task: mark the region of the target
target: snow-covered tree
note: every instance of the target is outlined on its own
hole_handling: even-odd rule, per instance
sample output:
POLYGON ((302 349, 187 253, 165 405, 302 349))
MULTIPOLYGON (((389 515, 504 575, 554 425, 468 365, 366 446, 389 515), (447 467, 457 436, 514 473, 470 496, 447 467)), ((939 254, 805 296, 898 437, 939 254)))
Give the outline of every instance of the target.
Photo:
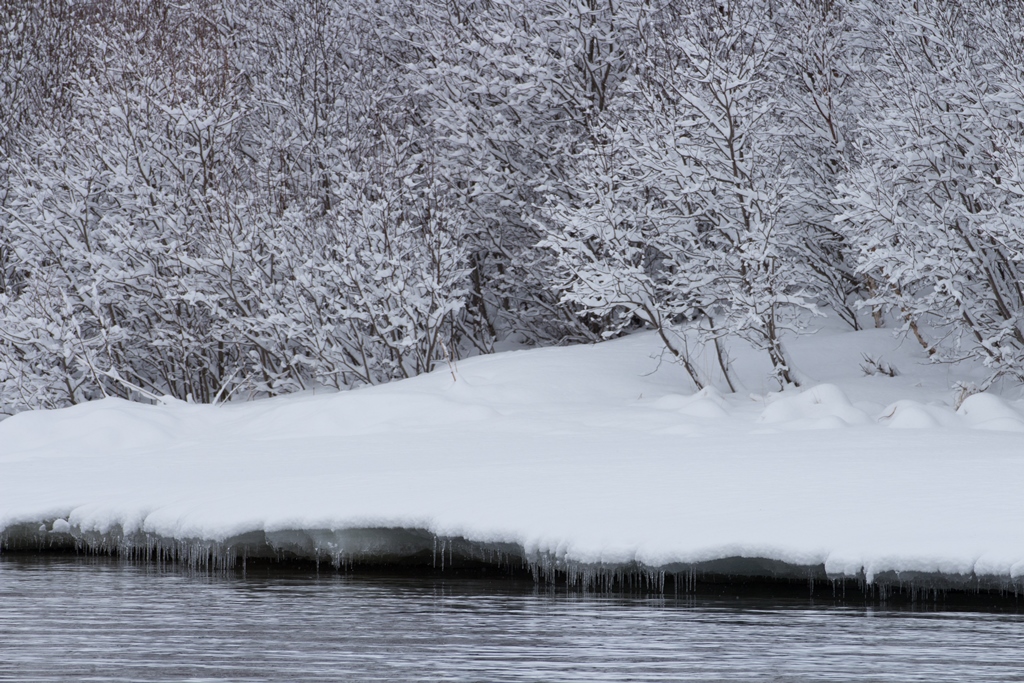
MULTIPOLYGON (((783 331, 799 325, 801 315, 814 309, 806 263, 801 257, 801 242, 783 216, 793 170, 783 154, 784 136, 777 110, 782 91, 776 66, 778 39, 763 2, 730 2, 721 4, 675 3, 652 16, 652 25, 637 53, 635 77, 630 80, 631 102, 622 109, 606 135, 610 149, 589 187, 591 196, 575 203, 554 196, 552 216, 562 220, 547 244, 554 246, 565 275, 562 286, 568 298, 591 314, 617 311, 657 327, 667 340, 670 326, 679 340, 689 328, 706 344, 734 334, 766 350, 781 383, 797 383, 782 343, 783 331)), ((687 368, 698 387, 702 384, 680 343, 668 347, 687 368)), ((729 385, 728 360, 718 348, 722 371, 729 385)))
POLYGON ((197 6, 171 16, 154 5, 113 6, 84 17, 78 27, 88 37, 89 60, 71 76, 72 100, 68 115, 37 127, 15 166, 7 215, 12 244, 26 279, 24 291, 2 303, 8 367, 21 362, 23 374, 56 371, 72 380, 39 383, 37 393, 49 404, 73 403, 100 395, 130 395, 138 391, 210 400, 224 371, 223 354, 211 341, 212 325, 207 311, 196 303, 203 279, 199 262, 202 240, 225 220, 225 209, 233 204, 232 190, 248 181, 239 154, 240 121, 244 115, 244 86, 227 56, 232 27, 214 12, 197 6))
POLYGON ((427 55, 418 66, 424 92, 434 100, 434 124, 446 140, 445 175, 462 192, 469 225, 467 240, 474 277, 470 304, 477 313, 481 338, 513 338, 536 343, 599 339, 600 330, 583 325, 552 288, 553 266, 551 253, 536 246, 546 236, 541 208, 550 193, 569 198, 575 191, 579 162, 594 145, 590 124, 614 99, 628 66, 627 47, 636 40, 646 11, 646 3, 630 0, 621 3, 608 0, 500 0, 493 2, 431 2, 437 21, 422 39, 427 55))
POLYGON ((871 48, 860 65, 858 93, 864 104, 857 140, 859 160, 844 181, 840 226, 859 250, 859 271, 879 286, 872 303, 892 307, 932 358, 951 360, 977 355, 993 368, 994 376, 1007 373, 1024 378, 1024 292, 1019 254, 1024 235, 1011 177, 1019 158, 1021 134, 1020 64, 1020 10, 1007 3, 973 0, 878 3, 864 1, 858 9, 861 40, 871 48), (938 337, 929 337, 922 323, 938 331, 938 337))
POLYGON ((25 283, 0 301, 3 324, 3 403, 15 406, 62 405, 105 395, 162 395, 212 402, 232 392, 277 393, 320 383, 343 386, 413 375, 458 352, 466 273, 459 214, 417 123, 417 101, 388 60, 396 56, 383 18, 334 3, 285 3, 254 8, 255 17, 197 3, 172 7, 158 2, 115 7, 82 23, 89 49, 84 66, 70 75, 73 93, 68 113, 30 132, 12 168, 4 235, 25 283), (278 41, 254 41, 270 24, 278 41))
MULTIPOLYGON (((794 0, 775 4, 772 21, 778 33, 778 69, 781 80, 777 108, 782 136, 780 152, 791 168, 781 218, 800 246, 798 257, 806 266, 809 277, 807 285, 824 305, 855 329, 860 329, 858 310, 860 302, 868 295, 870 286, 863 275, 856 272, 856 252, 833 222, 837 209, 835 204, 840 176, 850 165, 849 137, 856 127, 859 103, 855 97, 851 69, 861 51, 851 27, 849 0, 794 0)), ((881 310, 872 310, 876 325, 882 325, 881 310)))
POLYGON ((229 322, 251 344, 252 382, 259 391, 281 391, 317 383, 340 387, 384 381, 428 371, 439 361, 459 354, 466 344, 464 306, 466 279, 463 219, 449 183, 442 177, 424 97, 417 92, 404 66, 419 59, 411 36, 420 17, 403 3, 343 3, 322 1, 310 3, 281 2, 259 12, 259 49, 248 57, 259 104, 250 119, 261 133, 249 153, 257 160, 257 187, 266 189, 257 211, 239 224, 238 248, 226 243, 222 252, 233 256, 232 270, 241 274, 226 296, 235 296, 244 310, 229 322))

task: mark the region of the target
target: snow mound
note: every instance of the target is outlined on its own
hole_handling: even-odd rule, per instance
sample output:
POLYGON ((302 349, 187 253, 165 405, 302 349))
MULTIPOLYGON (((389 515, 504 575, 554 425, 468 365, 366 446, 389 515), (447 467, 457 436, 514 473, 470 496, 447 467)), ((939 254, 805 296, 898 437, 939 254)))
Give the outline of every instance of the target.
POLYGON ((855 425, 869 424, 871 420, 865 412, 853 406, 846 394, 838 387, 832 384, 821 384, 794 395, 775 395, 759 417, 759 422, 789 429, 832 429, 855 425))
POLYGON ((675 394, 669 394, 652 402, 652 406, 658 409, 675 411, 683 415, 696 418, 721 418, 728 417, 730 413, 727 403, 721 393, 715 387, 710 386, 704 388, 692 395, 686 396, 675 394))
POLYGON ((1010 431, 1024 431, 1024 416, 999 397, 986 393, 980 393, 969 396, 965 399, 956 413, 963 417, 971 427, 976 429, 1010 431))
POLYGON ((890 428, 897 429, 930 429, 957 426, 957 419, 955 413, 948 406, 934 405, 927 405, 911 400, 900 400, 886 407, 877 418, 879 422, 890 428))
POLYGON ((2 453, 37 450, 63 450, 76 453, 96 453, 160 447, 182 436, 181 429, 192 421, 182 419, 184 411, 198 417, 195 406, 177 402, 168 405, 156 406, 133 403, 117 398, 107 398, 56 411, 32 411, 19 413, 2 423, 2 453))
POLYGON ((721 418, 728 417, 729 413, 725 400, 719 391, 713 387, 709 386, 694 394, 687 403, 680 407, 679 412, 692 417, 701 418, 721 418))

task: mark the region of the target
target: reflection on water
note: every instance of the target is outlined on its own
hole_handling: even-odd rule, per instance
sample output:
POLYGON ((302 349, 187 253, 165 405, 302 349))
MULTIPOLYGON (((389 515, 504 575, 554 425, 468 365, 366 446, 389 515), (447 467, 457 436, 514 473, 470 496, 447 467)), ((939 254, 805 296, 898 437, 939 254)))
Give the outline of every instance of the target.
POLYGON ((556 594, 515 583, 351 578, 337 575, 203 576, 107 561, 0 559, 0 681, 129 680, 343 681, 348 680, 466 681, 1024 681, 1024 618, 1019 614, 917 612, 775 603, 630 598, 556 594))

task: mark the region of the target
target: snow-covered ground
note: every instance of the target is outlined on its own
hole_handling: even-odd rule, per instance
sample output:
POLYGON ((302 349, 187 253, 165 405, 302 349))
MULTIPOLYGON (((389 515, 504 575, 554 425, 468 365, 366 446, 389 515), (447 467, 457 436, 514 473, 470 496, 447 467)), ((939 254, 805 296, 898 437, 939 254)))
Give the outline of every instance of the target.
POLYGON ((649 568, 682 569, 701 562, 739 557, 779 560, 799 571, 822 564, 829 575, 905 581, 938 577, 975 586, 1024 583, 1024 402, 1014 386, 971 396, 955 411, 956 383, 971 369, 928 364, 912 340, 899 344, 890 330, 824 331, 788 343, 806 387, 777 393, 762 355, 734 349, 736 376, 746 384, 733 395, 710 389, 695 393, 679 367, 660 357, 657 336, 643 333, 596 345, 509 352, 467 360, 427 376, 341 394, 313 394, 213 407, 175 403, 154 407, 109 399, 58 411, 23 413, 0 423, 0 531, 59 540, 75 536, 95 543, 194 542, 232 554, 255 537, 292 552, 333 557, 411 554, 431 547, 470 552, 504 551, 570 568, 617 567, 634 562, 649 568), (896 367, 897 376, 865 374, 863 353, 896 367))

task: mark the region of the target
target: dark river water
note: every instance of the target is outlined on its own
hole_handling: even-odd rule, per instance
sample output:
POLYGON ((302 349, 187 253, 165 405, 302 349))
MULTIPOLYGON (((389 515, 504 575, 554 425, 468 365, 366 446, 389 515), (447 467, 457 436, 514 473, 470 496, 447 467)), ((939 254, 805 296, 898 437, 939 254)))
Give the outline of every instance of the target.
POLYGON ((355 578, 332 574, 195 575, 182 570, 70 559, 29 560, 0 556, 0 681, 23 681, 460 681, 1024 681, 1024 616, 1018 613, 915 611, 791 602, 689 598, 610 597, 549 591, 510 581, 355 578))

